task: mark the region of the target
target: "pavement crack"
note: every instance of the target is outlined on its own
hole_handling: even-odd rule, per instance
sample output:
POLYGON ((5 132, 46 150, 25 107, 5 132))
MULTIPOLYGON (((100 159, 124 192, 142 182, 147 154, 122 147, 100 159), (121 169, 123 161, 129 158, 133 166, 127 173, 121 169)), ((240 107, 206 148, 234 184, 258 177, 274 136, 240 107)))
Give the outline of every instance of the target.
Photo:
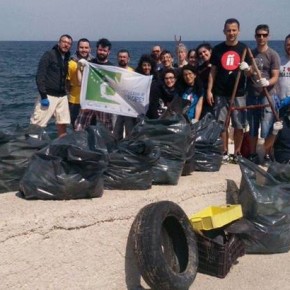
POLYGON ((34 235, 40 235, 44 237, 44 238, 48 238, 48 235, 55 231, 61 230, 62 231, 72 231, 85 229, 91 227, 102 224, 107 223, 127 221, 132 219, 135 217, 133 216, 125 216, 127 217, 117 218, 111 218, 100 220, 87 224, 86 224, 71 226, 53 225, 50 229, 46 230, 45 231, 43 227, 37 227, 8 236, 0 241, 0 244, 3 244, 12 239, 34 235))

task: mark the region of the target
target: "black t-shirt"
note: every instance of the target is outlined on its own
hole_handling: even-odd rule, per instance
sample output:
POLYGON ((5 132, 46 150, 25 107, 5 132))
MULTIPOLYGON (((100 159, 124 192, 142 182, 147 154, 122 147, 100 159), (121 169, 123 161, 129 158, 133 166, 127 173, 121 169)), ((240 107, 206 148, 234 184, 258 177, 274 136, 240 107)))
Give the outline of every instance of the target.
MULTIPOLYGON (((214 46, 210 62, 212 65, 216 66, 216 76, 214 81, 213 90, 213 94, 215 95, 231 97, 241 61, 241 59, 244 49, 247 49, 247 46, 243 43, 239 42, 234 46, 229 46, 224 42, 214 46)), ((242 72, 240 75, 240 79, 238 84, 236 96, 241 96, 245 95, 246 83, 246 78, 242 72)), ((246 63, 250 63, 249 53, 247 52, 245 59, 246 63)))
POLYGON ((90 61, 93 63, 101 65, 108 65, 113 66, 113 62, 112 64, 109 60, 105 63, 103 63, 99 62, 97 58, 94 58, 90 61))

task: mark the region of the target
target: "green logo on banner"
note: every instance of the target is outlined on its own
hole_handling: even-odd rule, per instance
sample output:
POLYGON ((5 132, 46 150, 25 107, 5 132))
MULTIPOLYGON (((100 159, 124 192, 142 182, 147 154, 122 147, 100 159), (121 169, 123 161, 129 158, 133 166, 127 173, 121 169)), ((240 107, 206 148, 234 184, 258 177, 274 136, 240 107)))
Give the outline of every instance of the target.
POLYGON ((90 67, 89 72, 88 79, 86 96, 86 100, 89 100, 101 102, 115 104, 120 104, 114 100, 114 96, 117 94, 115 90, 110 84, 110 80, 116 82, 120 82, 121 77, 121 73, 118 73, 106 71, 102 69, 97 69, 90 67))

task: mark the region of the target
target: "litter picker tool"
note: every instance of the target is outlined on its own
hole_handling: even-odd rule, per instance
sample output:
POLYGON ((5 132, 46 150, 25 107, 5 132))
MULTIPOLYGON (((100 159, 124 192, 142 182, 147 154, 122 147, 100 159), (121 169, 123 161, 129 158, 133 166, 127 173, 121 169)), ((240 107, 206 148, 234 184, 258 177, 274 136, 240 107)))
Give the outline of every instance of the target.
MULTIPOLYGON (((273 103, 271 101, 271 97, 266 87, 263 87, 263 92, 267 98, 269 105, 274 115, 276 120, 279 121, 279 116, 273 105, 273 103)), ((256 62, 254 57, 253 56, 251 49, 248 48, 248 52, 252 63, 253 68, 258 77, 258 79, 261 79, 261 74, 260 70, 259 70, 256 62)))
MULTIPOLYGON (((234 100, 236 95, 237 89, 240 79, 241 74, 241 70, 239 68, 239 70, 236 77, 232 93, 230 100, 229 107, 226 118, 225 125, 225 129, 226 131, 229 125, 231 113, 235 108, 233 105, 234 105, 234 100)), ((245 58, 247 51, 246 47, 243 51, 241 59, 241 62, 243 62, 245 58)))
POLYGON ((178 52, 179 46, 181 43, 181 36, 177 37, 176 34, 174 37, 176 45, 176 54, 178 66, 180 65, 179 61, 178 52))

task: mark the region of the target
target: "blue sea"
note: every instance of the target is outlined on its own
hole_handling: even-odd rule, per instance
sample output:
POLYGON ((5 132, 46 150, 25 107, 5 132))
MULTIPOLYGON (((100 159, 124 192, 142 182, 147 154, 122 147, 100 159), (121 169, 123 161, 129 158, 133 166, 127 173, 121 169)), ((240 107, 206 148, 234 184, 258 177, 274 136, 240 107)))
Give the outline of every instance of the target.
MULTIPOLYGON (((46 41, 0 41, 0 108, 1 112, 0 117, 1 130, 10 130, 18 125, 22 127, 27 127, 29 123, 29 118, 33 108, 35 99, 38 93, 35 82, 35 76, 39 59, 45 51, 51 49, 56 42, 46 41)), ((166 48, 174 53, 176 44, 174 41, 159 42, 155 41, 137 42, 121 41, 123 42, 112 42, 112 48, 110 60, 117 65, 116 56, 118 49, 128 49, 131 55, 131 61, 130 65, 135 68, 142 53, 150 53, 152 46, 160 44, 162 48, 166 48)), ((283 56, 283 41, 271 41, 270 46, 283 56)), ((189 48, 194 48, 203 41, 184 41, 183 43, 189 48)), ((55 127, 52 120, 47 129, 48 133, 54 134, 55 127)), ((244 41, 251 48, 255 47, 255 41, 244 41)), ((94 54, 95 43, 92 43, 92 53, 94 54)), ((214 45, 220 41, 214 41, 210 44, 214 45)), ((74 45, 71 52, 76 50, 74 45)))

